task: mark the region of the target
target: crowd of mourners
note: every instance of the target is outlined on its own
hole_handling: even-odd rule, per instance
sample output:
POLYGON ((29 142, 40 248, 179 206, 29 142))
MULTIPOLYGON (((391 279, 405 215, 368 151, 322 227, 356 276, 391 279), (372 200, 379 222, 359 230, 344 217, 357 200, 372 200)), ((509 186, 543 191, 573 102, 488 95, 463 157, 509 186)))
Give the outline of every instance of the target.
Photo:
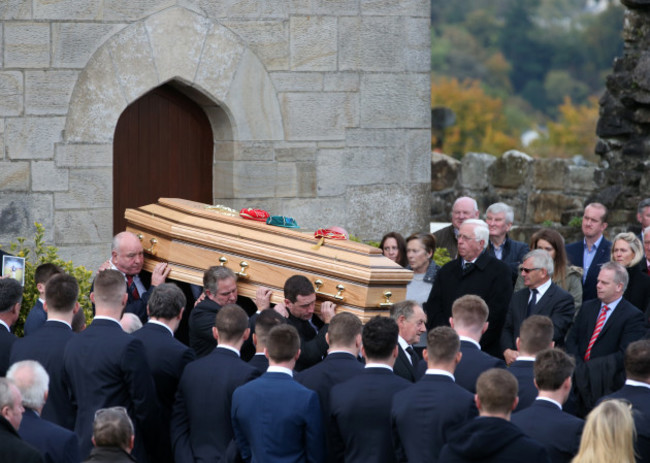
POLYGON ((586 204, 582 219, 583 239, 566 245, 561 234, 547 227, 534 232, 528 244, 509 238, 515 211, 503 202, 490 205, 482 217, 475 199, 461 196, 453 205, 450 225, 433 233, 416 233, 405 239, 397 231, 386 234, 379 245, 385 257, 414 272, 403 301, 394 301, 388 314, 363 321, 329 301, 318 302, 313 284, 305 275, 295 274, 284 282, 283 302, 272 304, 273 291, 259 286, 253 299, 238 295, 237 274, 223 265, 206 269, 202 286, 167 281, 171 267, 158 262, 150 273, 143 271, 144 253, 139 237, 126 231, 114 236, 110 258, 97 271, 90 294, 94 314, 86 327, 76 279, 51 262, 39 265, 33 275, 40 297, 25 319, 23 338, 11 333, 20 313, 24 287, 12 277, 0 278, 0 462, 243 462, 523 462, 650 462, 650 198, 639 203, 637 218, 643 231, 619 233, 610 241, 605 237, 608 211, 601 203, 586 204), (446 248, 450 261, 440 267, 432 259, 437 248, 446 248))

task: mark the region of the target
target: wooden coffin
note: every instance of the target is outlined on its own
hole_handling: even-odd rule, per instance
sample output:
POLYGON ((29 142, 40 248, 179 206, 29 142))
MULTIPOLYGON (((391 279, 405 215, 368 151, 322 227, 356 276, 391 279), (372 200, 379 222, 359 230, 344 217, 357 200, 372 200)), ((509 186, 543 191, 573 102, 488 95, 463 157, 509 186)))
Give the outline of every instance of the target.
POLYGON ((392 304, 406 298, 406 286, 412 277, 412 272, 403 268, 384 256, 378 248, 347 240, 326 239, 321 247, 316 246, 318 241, 311 232, 272 226, 264 223, 224 214, 206 204, 174 198, 159 198, 158 203, 126 210, 127 230, 140 235, 145 251, 145 270, 152 271, 157 262, 168 262, 171 267, 170 279, 201 285, 204 271, 213 265, 225 265, 238 274, 238 292, 254 299, 256 289, 262 285, 273 290, 272 303, 283 302, 283 285, 287 278, 295 274, 302 274, 311 280, 317 289, 317 312, 321 302, 327 300, 336 302, 338 309, 356 314, 364 322, 376 315, 386 315, 392 304))

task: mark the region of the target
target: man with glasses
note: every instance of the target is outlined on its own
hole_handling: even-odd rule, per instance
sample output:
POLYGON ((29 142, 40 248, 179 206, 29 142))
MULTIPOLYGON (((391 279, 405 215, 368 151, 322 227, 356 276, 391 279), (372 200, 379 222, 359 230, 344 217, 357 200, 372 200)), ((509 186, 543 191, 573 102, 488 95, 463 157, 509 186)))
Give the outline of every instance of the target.
POLYGON ((481 340, 482 349, 492 356, 500 357, 502 353, 500 338, 513 288, 510 267, 506 264, 485 252, 489 238, 489 229, 484 221, 476 219, 467 219, 460 227, 458 237, 458 258, 445 264, 437 273, 432 290, 424 307, 428 320, 428 328, 448 325, 453 302, 463 295, 472 294, 480 296, 487 304, 489 308, 488 328, 481 340))
POLYGON ((553 259, 545 250, 533 250, 526 254, 520 269, 526 288, 513 293, 501 338, 504 358, 509 366, 518 356, 516 344, 522 322, 531 315, 544 315, 550 317, 553 322, 554 328, 553 340, 556 346, 560 347, 564 345, 564 339, 572 321, 574 313, 574 305, 572 296, 552 281, 554 266, 553 259))

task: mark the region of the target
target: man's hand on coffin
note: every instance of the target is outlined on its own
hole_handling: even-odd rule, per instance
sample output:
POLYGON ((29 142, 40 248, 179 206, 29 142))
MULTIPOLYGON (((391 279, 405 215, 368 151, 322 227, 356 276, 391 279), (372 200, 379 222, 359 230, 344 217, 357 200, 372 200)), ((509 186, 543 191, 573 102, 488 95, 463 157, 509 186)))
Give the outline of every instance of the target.
POLYGON ((274 310, 285 318, 289 318, 289 313, 284 303, 278 303, 273 307, 273 311, 274 310))
POLYGON ((161 263, 156 264, 152 273, 151 282, 151 286, 157 286, 164 283, 171 270, 167 263, 161 263))
POLYGON ((112 268, 112 265, 110 259, 102 263, 98 269, 98 273, 99 272, 112 268))
POLYGON ((263 287, 258 287, 256 291, 255 300, 255 304, 258 310, 262 311, 270 308, 270 303, 272 292, 269 288, 263 287))
POLYGON ((325 324, 329 324, 336 312, 336 306, 333 302, 329 301, 324 301, 320 307, 320 317, 325 324))

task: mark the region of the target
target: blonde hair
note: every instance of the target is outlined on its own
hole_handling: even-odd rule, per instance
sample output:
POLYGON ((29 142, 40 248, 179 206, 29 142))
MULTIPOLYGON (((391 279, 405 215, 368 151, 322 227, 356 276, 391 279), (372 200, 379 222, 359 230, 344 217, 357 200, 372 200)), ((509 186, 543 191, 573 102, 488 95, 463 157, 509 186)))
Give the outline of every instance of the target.
POLYGON ((606 400, 591 411, 588 416, 584 427, 578 453, 570 463, 600 463, 606 461, 615 461, 619 463, 635 463, 634 444, 636 433, 631 407, 628 403, 618 400, 606 400))
POLYGON ((630 232, 624 232, 616 235, 612 243, 610 257, 613 261, 615 243, 620 240, 628 243, 633 254, 633 258, 627 267, 632 267, 640 262, 644 255, 644 251, 643 246, 641 242, 635 234, 630 232))

